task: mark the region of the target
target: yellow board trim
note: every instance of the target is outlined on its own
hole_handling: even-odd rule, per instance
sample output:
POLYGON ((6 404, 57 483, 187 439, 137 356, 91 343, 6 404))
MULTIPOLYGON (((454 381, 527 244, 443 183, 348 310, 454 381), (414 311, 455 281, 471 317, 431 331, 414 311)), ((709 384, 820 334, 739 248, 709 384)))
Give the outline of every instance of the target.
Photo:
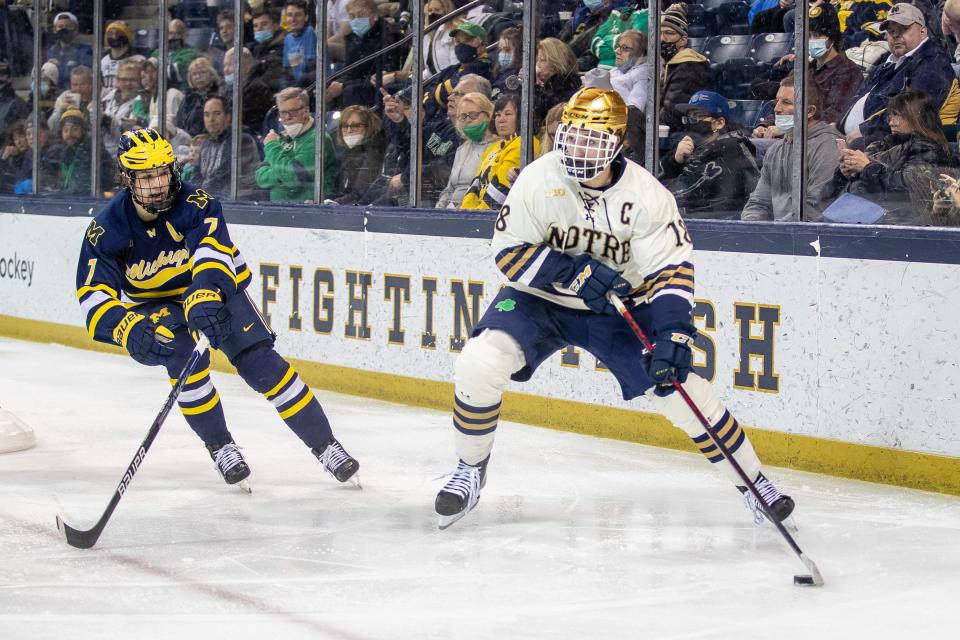
MULTIPOLYGON (((943 493, 960 496, 960 458, 845 442, 809 436, 749 428, 747 432, 756 450, 766 464, 831 475, 943 493)), ((504 397, 501 419, 560 430, 692 452, 696 451, 692 442, 683 432, 670 426, 664 418, 655 414, 507 392, 504 397)), ((293 359, 287 359, 303 380, 313 388, 445 411, 452 410, 453 384, 293 359)), ((82 327, 18 318, 0 314, 0 336, 37 342, 53 342, 73 347, 129 356, 119 347, 91 341, 82 327)), ((211 368, 230 373, 236 372, 221 352, 213 352, 211 368)))

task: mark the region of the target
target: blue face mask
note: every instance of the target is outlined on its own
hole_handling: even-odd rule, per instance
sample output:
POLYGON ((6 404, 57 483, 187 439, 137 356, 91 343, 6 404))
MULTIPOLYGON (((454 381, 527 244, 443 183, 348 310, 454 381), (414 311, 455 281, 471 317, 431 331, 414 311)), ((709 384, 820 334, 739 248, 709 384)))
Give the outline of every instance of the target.
POLYGON ((514 59, 513 54, 500 52, 498 55, 498 60, 500 67, 505 69, 513 66, 514 59))
POLYGON ((617 68, 621 73, 627 73, 631 69, 632 69, 637 59, 629 59, 621 65, 618 65, 617 68))
POLYGON ((791 131, 794 127, 794 114, 788 115, 775 115, 775 126, 781 131, 785 133, 791 131))
POLYGON ((273 32, 269 30, 265 30, 261 31, 254 31, 254 38, 258 43, 262 43, 271 40, 273 36, 273 32))
POLYGON ((583 0, 583 3, 592 11, 598 8, 603 5, 603 0, 583 0))
POLYGON ((224 76, 224 80, 226 84, 231 86, 234 84, 235 78, 235 74, 225 74, 224 76))
POLYGON ((826 55, 828 51, 827 43, 827 39, 820 39, 816 40, 808 40, 808 48, 810 56, 816 59, 818 59, 826 55))
POLYGON ((369 18, 365 17, 352 19, 350 21, 351 31, 358 37, 362 37, 370 31, 372 25, 369 18))

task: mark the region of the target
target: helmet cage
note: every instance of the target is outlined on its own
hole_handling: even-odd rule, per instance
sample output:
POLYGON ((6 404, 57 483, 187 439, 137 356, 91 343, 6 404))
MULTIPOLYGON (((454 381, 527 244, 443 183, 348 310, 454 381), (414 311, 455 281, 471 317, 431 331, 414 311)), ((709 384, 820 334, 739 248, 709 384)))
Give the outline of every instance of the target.
POLYGON ((621 138, 617 135, 578 124, 561 122, 557 129, 554 141, 554 150, 562 152, 564 168, 569 176, 580 181, 590 181, 604 171, 613 161, 621 151, 621 138))
POLYGON ((124 185, 130 193, 134 201, 145 210, 152 214, 158 215, 171 209, 181 188, 181 172, 179 163, 176 162, 149 169, 134 170, 120 165, 121 173, 124 179, 124 185), (152 176, 141 175, 161 168, 166 168, 170 174, 166 185, 161 185, 163 173, 157 173, 152 176))

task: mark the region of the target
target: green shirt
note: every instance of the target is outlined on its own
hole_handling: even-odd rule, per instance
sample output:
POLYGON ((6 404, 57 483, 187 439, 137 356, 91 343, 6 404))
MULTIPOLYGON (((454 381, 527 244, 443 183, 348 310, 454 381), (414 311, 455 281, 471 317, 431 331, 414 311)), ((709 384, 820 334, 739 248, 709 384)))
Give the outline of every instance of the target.
MULTIPOLYGON (((293 139, 285 137, 264 144, 265 161, 256 171, 256 183, 260 188, 269 189, 271 202, 295 202, 316 201, 314 190, 316 129, 316 124, 310 130, 293 139)), ((328 134, 324 133, 324 186, 325 196, 329 198, 335 197, 338 169, 333 141, 328 134)))

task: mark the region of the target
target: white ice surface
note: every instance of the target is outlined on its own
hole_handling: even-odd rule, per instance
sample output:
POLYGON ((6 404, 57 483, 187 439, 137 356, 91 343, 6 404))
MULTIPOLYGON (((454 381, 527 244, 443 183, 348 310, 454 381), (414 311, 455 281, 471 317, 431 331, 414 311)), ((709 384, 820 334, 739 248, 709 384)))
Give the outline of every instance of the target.
POLYGON ((793 587, 792 575, 806 572, 771 527, 755 528, 734 489, 699 456, 502 422, 483 498, 475 511, 446 531, 438 531, 432 507, 440 476, 455 465, 448 414, 322 392, 317 393, 345 447, 360 460, 364 491, 336 484, 278 419, 271 406, 234 376, 214 373, 232 431, 252 467, 252 496, 223 485, 202 445, 174 411, 94 550, 67 547, 54 526, 58 510, 75 527, 87 528, 97 519, 169 390, 161 372, 114 355, 0 339, 0 403, 36 429, 38 444, 35 449, 0 456, 0 639, 204 638, 331 638, 564 638, 883 639, 960 637, 954 609, 960 588, 960 499, 773 468, 770 474, 797 499, 798 544, 817 562, 828 584, 821 589, 793 587))

